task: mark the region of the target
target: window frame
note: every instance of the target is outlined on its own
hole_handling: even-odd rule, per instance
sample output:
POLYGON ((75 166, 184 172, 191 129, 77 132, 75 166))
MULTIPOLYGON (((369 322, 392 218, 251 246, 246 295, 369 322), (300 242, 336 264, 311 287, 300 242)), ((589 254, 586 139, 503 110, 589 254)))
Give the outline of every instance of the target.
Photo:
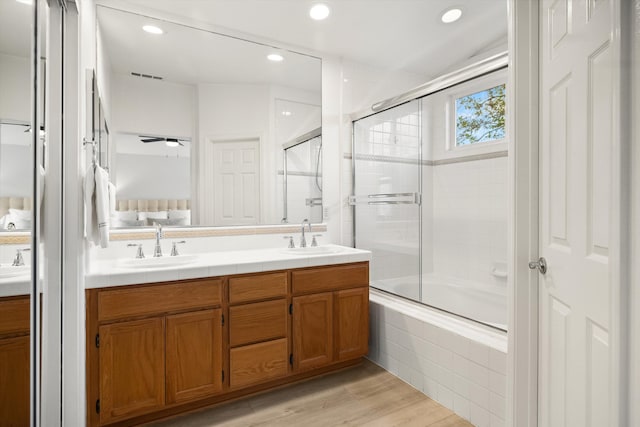
POLYGON ((446 118, 447 122, 446 126, 447 132, 445 152, 456 152, 469 150, 474 151, 497 151, 505 147, 509 137, 507 124, 509 112, 505 110, 505 136, 499 139, 482 142, 460 145, 457 144, 457 123, 456 100, 480 92, 487 90, 500 85, 505 85, 505 105, 508 105, 508 96, 507 71, 504 69, 492 73, 485 76, 474 79, 458 86, 448 95, 446 103, 446 118))

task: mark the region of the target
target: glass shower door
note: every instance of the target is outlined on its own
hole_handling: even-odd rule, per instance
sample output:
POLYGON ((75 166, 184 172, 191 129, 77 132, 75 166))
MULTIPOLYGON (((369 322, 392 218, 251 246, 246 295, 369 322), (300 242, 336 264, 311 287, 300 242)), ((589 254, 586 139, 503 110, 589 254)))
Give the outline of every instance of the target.
POLYGON ((372 286, 401 296, 419 301, 421 297, 421 206, 421 125, 420 102, 413 101, 356 121, 353 125, 353 166, 354 176, 353 193, 350 202, 354 207, 354 247, 372 251, 371 278, 372 286))

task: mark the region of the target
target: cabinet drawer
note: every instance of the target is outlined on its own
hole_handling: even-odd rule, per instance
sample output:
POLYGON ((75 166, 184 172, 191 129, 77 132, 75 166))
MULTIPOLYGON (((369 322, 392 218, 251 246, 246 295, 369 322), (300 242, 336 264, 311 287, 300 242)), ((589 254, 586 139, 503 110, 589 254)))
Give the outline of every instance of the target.
POLYGON ((229 334, 231 347, 277 338, 286 337, 287 333, 287 303, 285 299, 242 305, 229 308, 229 334))
POLYGON ((271 298, 279 297, 283 297, 287 295, 287 272, 272 273, 234 278, 229 278, 229 299, 231 304, 255 301, 271 298))
POLYGON ((293 293, 297 294, 317 292, 322 292, 369 285, 369 268, 368 263, 359 263, 357 264, 351 264, 335 266, 323 267, 292 271, 292 279, 293 293))
POLYGON ((287 339, 282 339, 236 348, 230 350, 230 387, 236 389, 287 375, 288 371, 288 360, 287 339))
POLYGON ((204 308, 220 305, 222 300, 222 279, 203 280, 133 288, 126 288, 98 292, 98 321, 105 321, 131 317, 136 317, 182 310, 204 308))
POLYGON ((14 298, 0 299, 0 335, 9 334, 28 333, 30 329, 30 297, 21 297, 19 298, 14 298))

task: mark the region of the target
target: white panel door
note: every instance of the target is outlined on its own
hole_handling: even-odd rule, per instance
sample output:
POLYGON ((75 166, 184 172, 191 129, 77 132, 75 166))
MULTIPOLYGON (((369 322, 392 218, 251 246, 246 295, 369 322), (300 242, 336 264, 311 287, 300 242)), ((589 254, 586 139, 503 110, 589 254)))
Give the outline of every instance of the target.
POLYGON ((615 387, 612 369, 613 354, 611 339, 613 335, 611 317, 612 293, 619 284, 610 281, 610 240, 615 218, 612 160, 612 151, 616 143, 617 110, 614 106, 619 98, 615 62, 617 45, 612 38, 614 33, 613 9, 617 0, 543 0, 541 13, 540 78, 541 89, 540 132, 540 251, 548 265, 547 274, 540 276, 539 375, 539 426, 611 426, 613 410, 610 397, 615 387))
POLYGON ((260 201, 259 182, 260 169, 259 140, 245 140, 230 142, 213 142, 212 158, 207 163, 212 166, 213 194, 214 225, 250 225, 259 223, 260 201))

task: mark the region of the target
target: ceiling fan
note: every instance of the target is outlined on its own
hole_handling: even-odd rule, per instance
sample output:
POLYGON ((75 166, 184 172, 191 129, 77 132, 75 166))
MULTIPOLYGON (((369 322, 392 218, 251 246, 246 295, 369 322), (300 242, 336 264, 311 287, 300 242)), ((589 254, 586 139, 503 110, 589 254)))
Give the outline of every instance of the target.
POLYGON ((166 145, 170 147, 184 146, 183 142, 188 142, 189 140, 167 137, 158 137, 152 136, 138 135, 142 143, 146 143, 165 142, 166 145))

